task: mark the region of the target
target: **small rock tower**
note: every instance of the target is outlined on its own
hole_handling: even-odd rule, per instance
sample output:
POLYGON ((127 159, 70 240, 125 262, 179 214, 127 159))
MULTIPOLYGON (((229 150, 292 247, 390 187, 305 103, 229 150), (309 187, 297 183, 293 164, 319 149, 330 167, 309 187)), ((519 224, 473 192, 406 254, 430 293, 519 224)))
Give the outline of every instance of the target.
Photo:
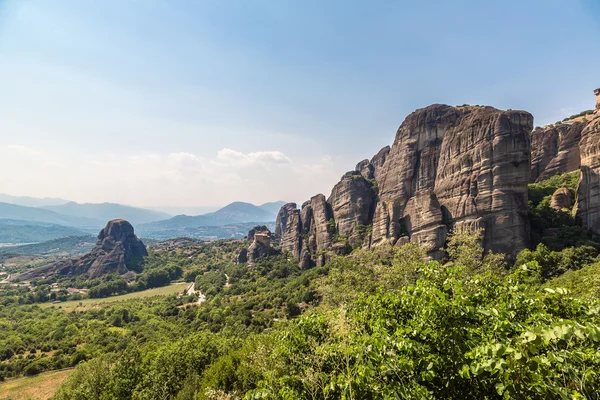
POLYGON ((596 104, 595 109, 596 111, 600 111, 600 88, 594 90, 594 93, 596 97, 596 104))

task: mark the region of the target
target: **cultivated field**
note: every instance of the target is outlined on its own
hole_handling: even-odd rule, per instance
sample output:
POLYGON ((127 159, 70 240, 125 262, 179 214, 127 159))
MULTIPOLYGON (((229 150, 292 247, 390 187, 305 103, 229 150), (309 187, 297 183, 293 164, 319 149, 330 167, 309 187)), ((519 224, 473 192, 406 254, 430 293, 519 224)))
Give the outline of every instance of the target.
POLYGON ((68 301, 56 304, 49 303, 45 303, 40 306, 47 308, 53 307, 62 309, 67 311, 78 310, 82 310, 97 307, 103 304, 116 302, 139 298, 149 297, 154 296, 169 295, 177 293, 183 293, 184 289, 187 288, 188 283, 176 283, 168 286, 141 291, 118 296, 114 296, 106 298, 77 300, 73 301, 68 301))
POLYGON ((36 400, 45 400, 50 398, 56 390, 66 379, 72 371, 72 369, 62 371, 45 373, 32 377, 15 379, 0 384, 0 400, 27 400, 31 399, 36 400))

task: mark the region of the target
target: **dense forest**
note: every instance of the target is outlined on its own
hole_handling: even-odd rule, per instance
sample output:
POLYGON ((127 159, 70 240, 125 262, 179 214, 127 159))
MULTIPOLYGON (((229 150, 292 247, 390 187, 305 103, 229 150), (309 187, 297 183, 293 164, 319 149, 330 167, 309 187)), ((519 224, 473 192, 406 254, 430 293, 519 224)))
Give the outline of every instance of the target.
MULTIPOLYGON (((479 232, 454 232, 445 247, 446 259, 437 262, 426 259, 424 250, 412 243, 396 248, 381 246, 372 251, 355 249, 348 255, 334 257, 324 266, 302 271, 287 254, 260 257, 254 266, 236 263, 237 252, 249 243, 234 239, 207 243, 183 239, 154 246, 132 285, 152 286, 175 280, 192 282, 206 299, 198 304, 198 293, 153 297, 109 303, 96 307, 67 310, 58 305, 42 307, 30 293, 2 292, 0 315, 0 379, 77 366, 55 395, 55 399, 371 399, 382 398, 430 399, 598 398, 600 383, 600 264, 598 239, 583 229, 568 209, 556 211, 549 202, 557 188, 573 189, 574 175, 568 174, 529 186, 533 244, 514 260, 482 250, 479 232)), ((118 277, 93 286, 116 282, 118 277)))

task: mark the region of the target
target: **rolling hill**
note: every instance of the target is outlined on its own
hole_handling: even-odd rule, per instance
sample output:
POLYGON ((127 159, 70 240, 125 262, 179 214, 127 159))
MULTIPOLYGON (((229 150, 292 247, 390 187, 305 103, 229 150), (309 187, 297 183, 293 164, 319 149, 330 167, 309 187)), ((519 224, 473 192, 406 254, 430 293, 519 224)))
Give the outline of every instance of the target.
POLYGON ((137 226, 135 231, 143 237, 160 238, 180 236, 187 236, 197 238, 215 238, 234 237, 238 236, 238 230, 232 227, 243 225, 242 233, 249 226, 252 227, 253 223, 263 223, 274 222, 276 218, 276 213, 267 211, 274 208, 274 203, 266 203, 267 210, 253 204, 242 202, 234 202, 214 212, 197 216, 179 215, 166 220, 143 224, 137 226), (232 231, 236 232, 232 236, 232 231))
POLYGON ((107 221, 115 219, 125 219, 134 225, 141 224, 168 219, 172 215, 162 212, 135 207, 122 205, 115 203, 83 203, 69 202, 62 205, 46 206, 42 209, 53 211, 65 215, 76 217, 83 217, 90 218, 101 221, 105 224, 107 221))
POLYGON ((276 217, 277 213, 278 213, 282 206, 283 206, 288 202, 282 201, 274 201, 276 202, 271 202, 260 205, 259 208, 260 208, 272 214, 276 217))
POLYGON ((263 222, 274 221, 276 217, 276 213, 271 212, 253 204, 244 202, 234 202, 212 213, 202 215, 205 217, 215 218, 221 220, 229 220, 233 222, 263 222))
POLYGON ((65 204, 69 201, 64 199, 58 198, 40 198, 25 196, 16 196, 5 194, 0 193, 0 202, 14 204, 29 207, 35 207, 52 206, 65 204))
POLYGON ((0 219, 6 219, 32 222, 36 224, 50 224, 82 228, 100 228, 107 222, 87 217, 61 214, 45 208, 29 207, 0 202, 0 219))
POLYGON ((40 242, 67 236, 75 236, 84 235, 84 232, 75 228, 52 224, 36 223, 28 221, 24 221, 5 219, 0 219, 0 243, 11 244, 27 243, 40 242))
POLYGON ((63 237, 46 241, 39 243, 0 248, 0 253, 6 252, 23 255, 61 255, 70 256, 83 254, 87 252, 93 247, 97 240, 95 236, 88 235, 84 236, 73 236, 63 237))

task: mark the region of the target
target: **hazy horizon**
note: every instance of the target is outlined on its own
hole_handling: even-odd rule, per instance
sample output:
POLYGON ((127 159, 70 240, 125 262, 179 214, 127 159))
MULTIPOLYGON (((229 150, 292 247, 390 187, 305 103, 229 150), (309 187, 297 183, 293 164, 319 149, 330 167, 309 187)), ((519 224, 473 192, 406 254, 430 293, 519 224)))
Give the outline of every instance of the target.
POLYGON ((222 206, 237 200, 257 204, 284 199, 299 203, 320 192, 327 196, 342 174, 393 141, 397 127, 410 112, 433 103, 490 105, 503 109, 524 109, 534 114, 536 126, 551 123, 594 106, 592 90, 600 86, 597 70, 600 59, 600 3, 593 0, 535 0, 525 3, 514 0, 493 4, 472 0, 455 1, 351 3, 336 0, 329 2, 171 2, 155 0, 145 2, 50 0, 45 2, 0 0, 0 117, 3 139, 0 149, 0 192, 17 196, 58 197, 82 203, 110 202, 148 208, 222 206))
MULTIPOLYGON (((107 202, 102 201, 98 202, 78 203, 79 204, 116 204, 129 207, 143 208, 144 209, 158 211, 173 215, 200 215, 210 213, 237 202, 249 203, 259 207, 272 203, 288 203, 284 200, 275 200, 263 203, 255 204, 247 202, 243 200, 236 200, 227 204, 213 205, 175 206, 166 204, 164 205, 134 205, 121 203, 107 202)), ((41 197, 23 196, 6 193, 0 193, 0 203, 6 203, 38 208, 49 206, 58 206, 73 202, 72 200, 56 197, 41 197)))

